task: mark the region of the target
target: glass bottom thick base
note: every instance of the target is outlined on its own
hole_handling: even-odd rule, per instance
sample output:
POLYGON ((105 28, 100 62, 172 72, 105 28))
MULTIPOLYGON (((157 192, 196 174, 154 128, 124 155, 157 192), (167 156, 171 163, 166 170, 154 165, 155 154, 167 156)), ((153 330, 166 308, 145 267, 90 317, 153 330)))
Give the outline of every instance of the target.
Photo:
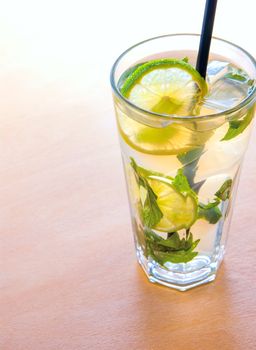
POLYGON ((148 278, 150 282, 154 283, 158 283, 165 286, 181 291, 185 291, 200 285, 211 282, 215 279, 217 269, 223 258, 224 252, 222 249, 219 253, 216 262, 212 262, 208 255, 201 255, 193 259, 193 261, 189 263, 185 264, 169 264, 168 270, 162 267, 153 260, 151 259, 147 259, 143 254, 142 250, 137 249, 137 255, 138 261, 142 267, 148 278))

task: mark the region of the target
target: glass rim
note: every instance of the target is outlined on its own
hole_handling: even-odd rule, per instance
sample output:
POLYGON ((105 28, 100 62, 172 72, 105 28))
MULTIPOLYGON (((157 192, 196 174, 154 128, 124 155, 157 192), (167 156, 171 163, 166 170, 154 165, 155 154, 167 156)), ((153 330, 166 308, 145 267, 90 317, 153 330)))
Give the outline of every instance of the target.
MULTIPOLYGON (((256 95, 256 82, 255 80, 250 92, 241 102, 233 107, 221 112, 196 116, 181 116, 173 114, 162 114, 147 110, 135 105, 121 94, 115 82, 114 74, 119 63, 124 56, 135 48, 139 46, 148 42, 167 37, 183 36, 187 36, 200 37, 200 34, 192 33, 175 33, 173 34, 167 34, 149 38, 138 43, 130 47, 121 53, 114 63, 111 69, 110 74, 110 81, 112 89, 117 96, 127 104, 134 109, 141 113, 149 115, 153 117, 162 117, 166 119, 187 120, 196 119, 198 120, 214 118, 232 114, 240 110, 244 107, 248 105, 253 100, 256 95)), ((233 43, 227 40, 223 39, 213 36, 212 39, 219 41, 226 44, 230 45, 239 50, 247 56, 250 60, 256 71, 256 61, 252 55, 240 46, 233 43)))

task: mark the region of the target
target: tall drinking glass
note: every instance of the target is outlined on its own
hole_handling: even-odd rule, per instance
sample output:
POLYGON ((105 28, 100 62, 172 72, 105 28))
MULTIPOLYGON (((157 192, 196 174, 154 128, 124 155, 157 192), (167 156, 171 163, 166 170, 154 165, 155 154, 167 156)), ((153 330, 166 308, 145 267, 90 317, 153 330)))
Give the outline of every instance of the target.
POLYGON ((229 42, 212 37, 211 49, 207 72, 208 92, 199 108, 191 115, 164 114, 147 110, 124 97, 119 90, 122 83, 136 68, 152 59, 169 58, 188 59, 190 64, 195 65, 200 35, 177 34, 154 38, 140 43, 128 49, 114 63, 111 73, 111 81, 124 169, 127 185, 137 258, 151 282, 156 282, 183 291, 195 286, 214 280, 218 268, 223 258, 243 157, 247 147, 253 123, 255 100, 255 87, 256 67, 255 61, 251 55, 241 48, 229 42))

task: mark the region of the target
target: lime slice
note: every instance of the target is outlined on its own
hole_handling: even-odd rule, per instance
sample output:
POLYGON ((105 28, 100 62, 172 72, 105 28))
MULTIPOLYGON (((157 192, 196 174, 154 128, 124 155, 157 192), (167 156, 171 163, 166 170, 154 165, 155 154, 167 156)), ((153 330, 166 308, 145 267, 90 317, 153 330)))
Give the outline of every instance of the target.
POLYGON ((175 114, 183 116, 190 115, 195 106, 207 92, 207 86, 205 81, 193 66, 182 60, 172 59, 167 59, 153 60, 141 65, 128 76, 120 90, 122 94, 134 104, 143 109, 163 114, 175 114))
POLYGON ((211 131, 201 131, 191 130, 179 124, 175 124, 162 128, 153 128, 140 123, 127 116, 123 113, 118 111, 117 123, 121 135, 124 141, 130 146, 136 150, 143 153, 155 155, 175 155, 187 152, 193 149, 199 148, 201 146, 208 140, 212 133, 211 131))
MULTIPOLYGON (((120 90, 122 94, 134 104, 146 110, 162 114, 191 115, 193 110, 200 101, 207 91, 207 86, 204 80, 196 70, 185 61, 172 59, 162 59, 150 61, 139 66, 126 78, 120 90)), ((183 153, 201 146, 208 140, 210 133, 192 130, 180 124, 176 123, 160 128, 154 128, 138 122, 131 117, 120 111, 118 114, 118 124, 120 132, 125 142, 135 149, 143 153, 163 155, 183 153)))
POLYGON ((192 195, 188 194, 185 196, 175 190, 171 180, 158 176, 149 176, 147 179, 152 189, 157 196, 157 203, 163 215, 162 219, 159 222, 154 228, 154 229, 165 232, 173 232, 177 231, 181 229, 186 229, 190 227, 195 221, 197 217, 197 202, 196 198, 192 195))

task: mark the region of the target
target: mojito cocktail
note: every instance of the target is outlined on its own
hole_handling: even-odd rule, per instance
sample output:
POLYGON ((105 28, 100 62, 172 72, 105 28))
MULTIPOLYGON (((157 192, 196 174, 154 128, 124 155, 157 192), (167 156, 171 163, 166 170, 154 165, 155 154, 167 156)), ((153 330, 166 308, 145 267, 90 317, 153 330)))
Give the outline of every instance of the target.
POLYGON ((127 184, 137 257, 150 280, 181 290, 214 280, 219 265, 222 260, 242 161, 248 142, 253 123, 255 99, 255 61, 248 53, 230 43, 217 39, 212 40, 212 50, 208 64, 206 79, 202 78, 195 68, 196 54, 199 37, 195 35, 174 35, 151 39, 135 46, 123 54, 114 65, 111 78, 114 95, 114 100, 124 168, 127 184))

